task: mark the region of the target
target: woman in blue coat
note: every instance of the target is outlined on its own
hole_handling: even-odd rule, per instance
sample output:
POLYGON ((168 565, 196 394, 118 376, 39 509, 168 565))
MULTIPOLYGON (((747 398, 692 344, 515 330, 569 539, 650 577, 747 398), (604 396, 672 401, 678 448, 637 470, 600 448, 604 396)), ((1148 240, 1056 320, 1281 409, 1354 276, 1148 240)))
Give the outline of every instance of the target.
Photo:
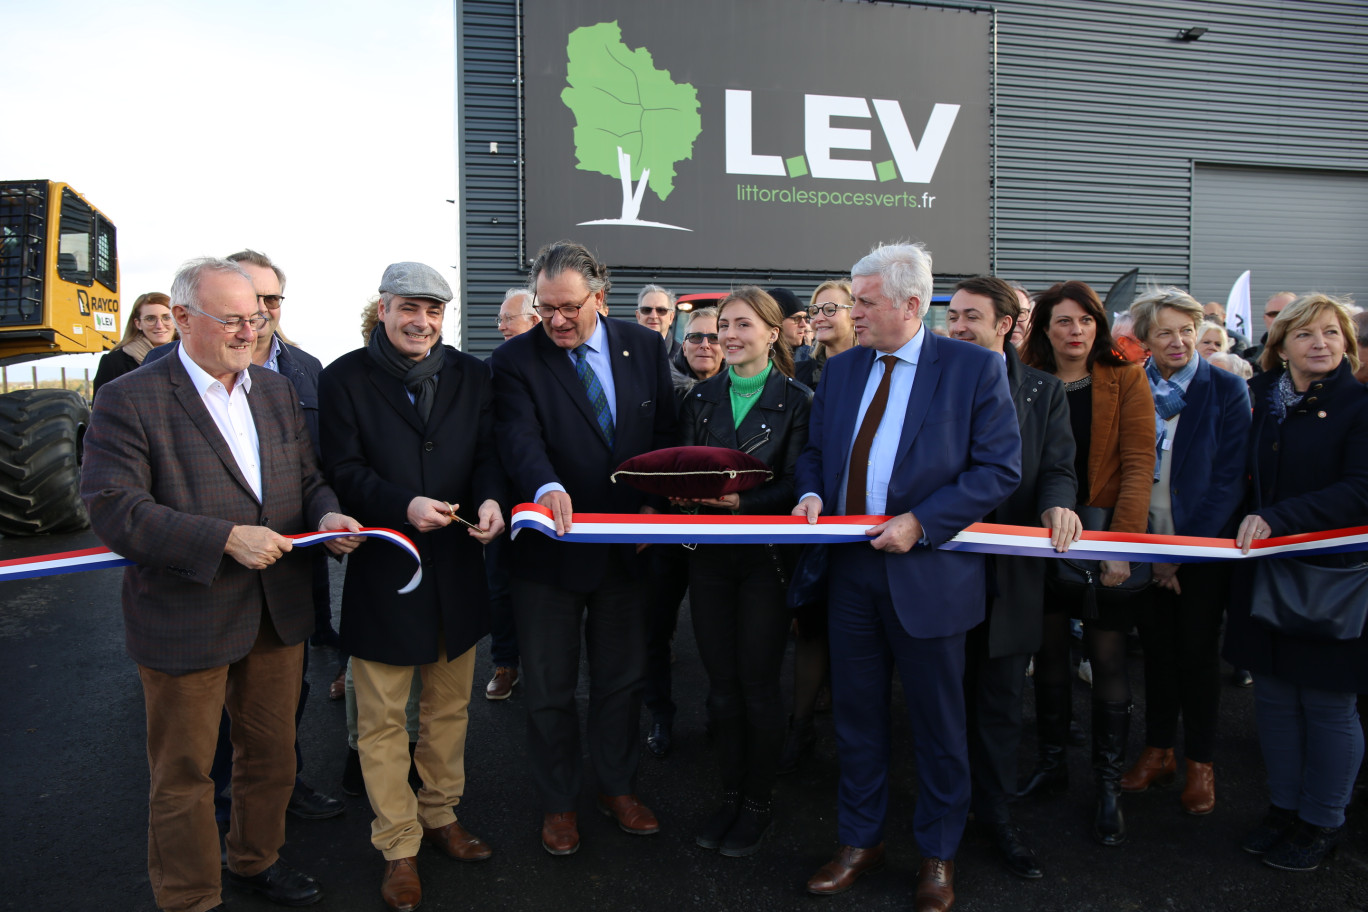
MULTIPOLYGON (((1232 538, 1244 495, 1246 449, 1250 424, 1250 401, 1246 384, 1237 376, 1213 368, 1195 353, 1202 328, 1203 306, 1181 289, 1164 287, 1141 296, 1130 308, 1136 334, 1151 354, 1145 367, 1155 404, 1156 449, 1155 482, 1150 492, 1149 527, 1156 534, 1232 538)), ((1121 781, 1123 791, 1136 792, 1174 780, 1177 766, 1174 751, 1180 714, 1183 722, 1186 781, 1180 803, 1187 813, 1204 816, 1215 808, 1213 756, 1220 692, 1220 629, 1229 594, 1231 568, 1225 563, 1154 563, 1155 588, 1146 593, 1136 619, 1144 645, 1146 748, 1121 781)))
MULTIPOLYGON (((1250 445, 1251 505, 1237 532, 1237 543, 1246 550, 1255 539, 1360 526, 1368 515, 1368 390, 1352 377, 1360 362, 1353 325, 1346 307, 1327 296, 1309 293, 1284 309, 1273 324, 1262 357, 1264 372, 1251 381, 1255 410, 1250 445)), ((1345 640, 1313 639, 1285 634, 1251 617, 1251 604, 1260 581, 1251 561, 1236 574, 1224 652, 1230 663, 1253 672, 1257 726, 1268 777, 1271 805, 1265 819, 1244 839, 1243 848, 1275 869, 1311 871, 1336 844, 1365 745, 1356 707, 1356 694, 1368 691, 1368 637, 1345 640)), ((1360 566, 1363 553, 1304 559, 1304 564, 1337 567, 1360 566)))

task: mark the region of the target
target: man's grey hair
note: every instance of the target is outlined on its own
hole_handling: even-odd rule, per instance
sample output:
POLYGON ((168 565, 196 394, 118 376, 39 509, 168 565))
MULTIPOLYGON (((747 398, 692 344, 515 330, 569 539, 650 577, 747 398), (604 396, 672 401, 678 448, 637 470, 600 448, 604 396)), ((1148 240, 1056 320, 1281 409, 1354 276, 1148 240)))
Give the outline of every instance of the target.
POLYGON ((933 285, 931 253, 920 243, 879 244, 852 267, 851 277, 876 276, 882 278, 882 291, 899 307, 910 298, 916 297, 919 303, 918 316, 923 318, 930 307, 933 285))
POLYGON ((647 284, 640 289, 637 296, 637 307, 639 308, 649 294, 656 293, 664 294, 667 298, 669 307, 674 308, 678 297, 671 291, 661 286, 654 284, 647 284))
POLYGON ((212 273, 228 273, 238 275, 251 285, 251 277, 233 260, 213 257, 203 257, 188 261, 182 265, 173 280, 170 291, 170 302, 173 307, 178 305, 194 311, 203 313, 199 296, 201 282, 204 275, 212 273))
POLYGON ((229 255, 226 259, 236 263, 247 263, 258 267, 271 269, 275 274, 283 293, 287 281, 284 272, 265 254, 249 249, 245 249, 229 255))
POLYGON ((503 304, 514 298, 520 296, 523 298, 521 311, 522 315, 531 315, 535 313, 532 303, 534 298, 534 293, 526 287, 514 287, 506 290, 503 299, 503 304))
POLYGON ((689 327, 696 320, 702 318, 710 318, 716 320, 719 313, 718 308, 714 306, 706 306, 693 309, 689 313, 685 324, 687 333, 689 327))
POLYGON ((562 273, 568 271, 576 272, 583 277, 590 293, 607 292, 611 286, 608 267, 601 263, 585 246, 566 240, 546 245, 539 251, 529 271, 528 288, 535 291, 537 277, 543 273, 550 279, 554 279, 562 273))

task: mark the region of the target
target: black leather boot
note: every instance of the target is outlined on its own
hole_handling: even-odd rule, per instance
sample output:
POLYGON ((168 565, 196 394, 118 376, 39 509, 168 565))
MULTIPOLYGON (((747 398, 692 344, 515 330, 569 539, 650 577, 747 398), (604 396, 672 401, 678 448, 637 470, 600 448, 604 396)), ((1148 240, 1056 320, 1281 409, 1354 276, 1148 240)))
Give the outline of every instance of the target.
POLYGON ((717 849, 737 819, 741 804, 741 786, 746 773, 745 758, 746 725, 742 716, 712 719, 715 752, 721 779, 721 792, 716 809, 704 823, 696 835, 695 844, 706 849, 717 849))
POLYGON ((1020 797, 1062 793, 1068 787, 1068 774, 1065 750, 1071 711, 1071 682, 1061 686, 1036 686, 1036 721, 1038 744, 1038 760, 1034 771, 1017 791, 1020 797))
POLYGON ((1124 819, 1120 808, 1121 788, 1120 782, 1125 770, 1125 751, 1129 730, 1131 702, 1093 702, 1092 707, 1092 761, 1097 787, 1097 803, 1092 832, 1093 839, 1100 844, 1110 846, 1120 845, 1126 838, 1124 819))

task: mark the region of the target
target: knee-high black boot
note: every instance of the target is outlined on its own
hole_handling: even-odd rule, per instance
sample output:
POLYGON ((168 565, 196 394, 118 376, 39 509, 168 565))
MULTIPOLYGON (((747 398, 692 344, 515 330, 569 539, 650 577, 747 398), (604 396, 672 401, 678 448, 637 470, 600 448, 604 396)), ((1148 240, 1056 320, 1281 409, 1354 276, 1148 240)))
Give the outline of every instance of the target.
POLYGON ((1036 686, 1036 722, 1038 742, 1038 760, 1034 771, 1018 790, 1019 796, 1024 797, 1045 794, 1060 794, 1068 788, 1068 775, 1065 749, 1071 713, 1071 681, 1061 685, 1036 686))
POLYGON ((1125 769, 1125 751, 1130 724, 1131 702, 1093 702, 1092 707, 1092 761, 1097 787, 1097 801, 1092 834, 1095 841, 1103 845, 1113 846, 1121 844, 1126 838, 1124 821, 1120 806, 1121 787, 1120 781, 1125 769))

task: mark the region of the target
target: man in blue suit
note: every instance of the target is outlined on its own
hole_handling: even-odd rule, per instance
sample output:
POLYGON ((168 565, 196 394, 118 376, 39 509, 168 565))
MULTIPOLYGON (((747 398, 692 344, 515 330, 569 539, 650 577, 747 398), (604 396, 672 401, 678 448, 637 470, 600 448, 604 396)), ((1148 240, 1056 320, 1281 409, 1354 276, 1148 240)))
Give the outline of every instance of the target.
POLYGON ((889 786, 891 671, 901 676, 915 742, 919 786, 913 829, 922 855, 915 907, 920 912, 941 912, 953 904, 953 859, 965 826, 971 793, 963 689, 966 633, 985 618, 984 557, 939 549, 942 544, 1000 504, 1020 483, 1020 433, 1002 358, 972 344, 936 337, 922 323, 932 292, 931 255, 919 243, 879 246, 852 268, 853 318, 859 346, 830 360, 813 404, 809 442, 798 463, 797 490, 804 492, 794 512, 814 523, 820 514, 890 516, 867 530, 872 543, 833 546, 830 558, 829 622, 834 711, 841 769, 838 816, 840 851, 806 883, 810 893, 829 894, 847 890, 859 876, 881 865, 889 786))
MULTIPOLYGON (((517 501, 535 501, 552 511, 558 536, 571 528, 574 512, 633 513, 652 510, 642 493, 609 478, 619 464, 634 455, 674 445, 675 402, 664 341, 659 332, 599 315, 609 288, 608 269, 580 244, 559 242, 543 247, 529 270, 541 325, 502 344, 492 355, 499 451, 517 501)), ((582 623, 591 680, 587 729, 590 757, 599 789, 598 807, 628 833, 650 836, 660 829, 654 814, 632 794, 639 753, 638 728, 647 643, 647 616, 643 570, 634 544, 565 543, 528 533, 513 542, 511 590, 528 712, 529 758, 543 805, 542 845, 553 855, 569 855, 579 848, 576 810, 582 768, 576 700, 582 623)))

